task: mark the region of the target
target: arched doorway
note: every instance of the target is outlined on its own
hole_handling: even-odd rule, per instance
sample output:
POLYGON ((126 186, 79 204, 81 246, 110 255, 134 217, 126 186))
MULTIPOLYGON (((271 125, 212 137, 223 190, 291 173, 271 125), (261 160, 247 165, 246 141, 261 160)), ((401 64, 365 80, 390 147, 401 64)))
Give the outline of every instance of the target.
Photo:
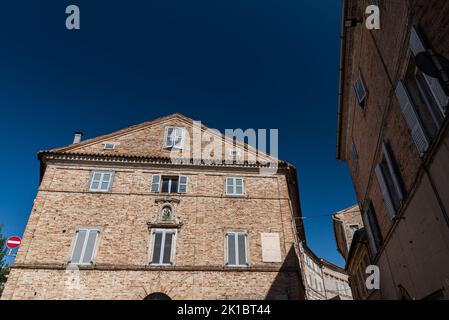
POLYGON ((153 293, 144 298, 144 300, 171 300, 171 298, 167 295, 163 293, 157 292, 155 293, 153 293))

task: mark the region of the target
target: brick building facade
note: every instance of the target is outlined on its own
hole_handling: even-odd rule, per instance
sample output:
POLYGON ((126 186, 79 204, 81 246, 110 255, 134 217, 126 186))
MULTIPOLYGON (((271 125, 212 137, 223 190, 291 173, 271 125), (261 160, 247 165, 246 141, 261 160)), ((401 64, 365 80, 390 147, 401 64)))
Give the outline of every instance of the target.
POLYGON ((66 147, 38 153, 41 164, 41 182, 23 238, 21 246, 11 270, 2 299, 219 299, 304 299, 304 292, 298 256, 300 239, 304 239, 303 226, 295 224, 300 214, 296 172, 293 166, 260 153, 256 161, 248 160, 256 151, 247 146, 228 139, 201 126, 201 134, 214 138, 224 145, 223 154, 228 152, 226 147, 237 147, 227 154, 234 156, 234 161, 213 163, 185 155, 194 142, 192 120, 181 115, 176 114, 96 138, 75 143, 66 147), (279 169, 273 174, 261 170, 267 161, 275 161, 279 169), (182 158, 183 162, 173 161, 174 154, 182 158))
POLYGON ((449 91, 447 69, 449 54, 449 2, 436 0, 379 1, 381 30, 370 30, 362 23, 366 7, 373 1, 345 0, 342 19, 340 93, 339 97, 337 157, 348 164, 352 177, 366 230, 371 262, 380 267, 380 290, 374 290, 367 295, 366 299, 449 299, 449 194, 447 186, 449 179, 449 141, 447 113, 449 91))

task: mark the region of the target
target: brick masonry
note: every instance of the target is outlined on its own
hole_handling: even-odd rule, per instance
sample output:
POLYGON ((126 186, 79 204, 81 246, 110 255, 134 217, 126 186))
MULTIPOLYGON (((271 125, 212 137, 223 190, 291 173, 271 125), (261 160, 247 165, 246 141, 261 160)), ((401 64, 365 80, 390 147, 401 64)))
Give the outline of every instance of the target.
MULTIPOLYGON (((291 191, 285 170, 273 175, 264 175, 254 168, 239 166, 228 167, 212 166, 174 166, 169 164, 112 162, 104 160, 87 161, 74 159, 44 160, 46 168, 23 238, 22 243, 9 277, 2 299, 142 299, 150 293, 162 292, 174 299, 303 299, 303 294, 296 252, 296 237, 290 204, 291 191), (173 267, 150 267, 151 239, 148 223, 158 220, 161 202, 174 201, 174 217, 182 223, 175 237, 173 267), (95 227, 101 230, 93 265, 74 270, 67 270, 76 230, 81 227, 95 227), (248 233, 249 268, 237 269, 225 266, 225 235, 226 231, 244 231, 248 233), (188 176, 188 192, 184 194, 163 194, 150 192, 152 174, 183 175, 188 176), (279 233, 282 260, 278 262, 264 262, 262 258, 261 233, 279 233), (107 193, 89 192, 89 180, 93 170, 114 171, 112 189, 107 193), (230 197, 225 195, 225 179, 229 176, 244 177, 245 197, 230 197), (74 276, 80 285, 75 289, 70 284, 74 276)), ((119 142, 114 153, 153 156, 161 152, 164 128, 168 125, 186 125, 184 118, 174 117, 150 124, 138 131, 126 131, 101 139, 83 143, 55 152, 109 154, 101 148, 104 141, 119 142)), ((292 207, 294 214, 298 214, 298 208, 292 207)))

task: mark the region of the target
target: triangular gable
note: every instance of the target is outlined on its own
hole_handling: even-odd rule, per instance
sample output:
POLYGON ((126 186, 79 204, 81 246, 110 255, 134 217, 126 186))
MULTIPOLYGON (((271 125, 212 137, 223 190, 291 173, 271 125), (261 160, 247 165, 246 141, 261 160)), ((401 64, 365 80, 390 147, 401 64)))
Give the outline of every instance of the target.
MULTIPOLYGON (((181 126, 189 130, 190 138, 193 135, 192 130, 194 120, 177 113, 147 122, 120 130, 104 135, 64 147, 51 150, 49 152, 64 153, 102 154, 162 157, 169 157, 171 152, 163 148, 163 144, 166 126, 181 126), (112 143, 116 144, 116 150, 104 150, 104 143, 112 143)), ((235 141, 221 133, 211 132, 208 127, 201 125, 201 133, 206 133, 226 146, 236 145, 236 149, 242 150, 244 159, 248 159, 250 156, 259 161, 264 161, 274 163, 278 161, 277 159, 264 153, 258 151, 254 148, 246 144, 239 141, 235 141)), ((227 149, 223 148, 223 160, 226 156, 224 153, 227 149)), ((203 142, 202 147, 204 147, 209 142, 203 142)), ((191 146, 191 143, 186 146, 188 150, 191 146)))

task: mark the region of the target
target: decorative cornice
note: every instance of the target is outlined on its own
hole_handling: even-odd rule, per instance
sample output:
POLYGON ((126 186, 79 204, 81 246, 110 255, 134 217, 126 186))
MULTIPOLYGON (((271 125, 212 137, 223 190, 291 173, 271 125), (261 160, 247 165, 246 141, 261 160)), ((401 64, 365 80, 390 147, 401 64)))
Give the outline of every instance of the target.
MULTIPOLYGON (((127 265, 105 264, 94 264, 96 265, 80 266, 76 266, 79 270, 104 271, 146 271, 191 272, 205 271, 214 272, 297 272, 300 270, 296 267, 272 266, 252 266, 243 268, 239 267, 211 266, 197 265, 199 266, 164 266, 142 265, 127 265)), ((15 269, 42 270, 64 270, 73 271, 75 266, 71 266, 65 263, 36 264, 30 263, 15 263, 9 267, 15 269)))
POLYGON ((96 153, 63 152, 41 151, 38 155, 38 159, 44 163, 50 160, 75 161, 95 162, 99 161, 117 163, 155 164, 163 164, 191 166, 233 167, 256 168, 276 168, 272 165, 278 165, 279 168, 286 168, 291 166, 282 160, 275 164, 271 163, 263 163, 259 161, 254 162, 244 161, 214 160, 209 160, 185 158, 179 158, 173 159, 170 157, 158 157, 142 155, 129 155, 123 154, 119 155, 115 154, 115 155, 96 153))

